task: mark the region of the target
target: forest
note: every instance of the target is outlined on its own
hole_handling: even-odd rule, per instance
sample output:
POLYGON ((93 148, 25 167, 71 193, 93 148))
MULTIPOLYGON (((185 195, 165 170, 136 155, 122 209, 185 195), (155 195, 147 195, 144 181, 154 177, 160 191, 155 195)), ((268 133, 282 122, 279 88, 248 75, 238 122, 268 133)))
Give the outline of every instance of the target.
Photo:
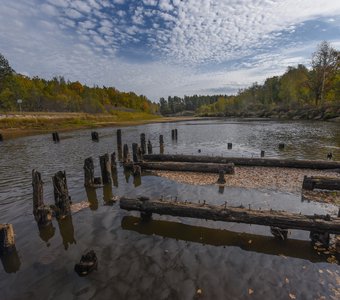
POLYGON ((135 111, 140 111, 148 113, 158 113, 158 104, 152 102, 145 96, 136 94, 132 92, 121 92, 113 87, 97 87, 99 86, 89 87, 78 82, 67 81, 62 77, 55 77, 51 80, 47 80, 37 77, 31 78, 17 73, 13 70, 4 56, 0 54, 0 111, 6 112, 20 110, 34 112, 46 112, 50 111, 57 112, 76 112, 97 113, 112 112, 116 110, 135 111), (22 102, 19 106, 18 102, 19 98, 22 102))
POLYGON ((334 49, 328 42, 324 41, 318 45, 317 49, 312 56, 310 69, 301 64, 294 67, 288 67, 284 75, 267 78, 263 84, 254 83, 252 86, 241 90, 235 95, 205 96, 181 97, 169 97, 167 101, 162 98, 160 101, 160 110, 162 114, 175 114, 185 110, 195 110, 196 114, 203 116, 227 116, 243 114, 246 112, 251 112, 298 109, 304 108, 335 107, 336 111, 340 106, 340 52, 334 49))

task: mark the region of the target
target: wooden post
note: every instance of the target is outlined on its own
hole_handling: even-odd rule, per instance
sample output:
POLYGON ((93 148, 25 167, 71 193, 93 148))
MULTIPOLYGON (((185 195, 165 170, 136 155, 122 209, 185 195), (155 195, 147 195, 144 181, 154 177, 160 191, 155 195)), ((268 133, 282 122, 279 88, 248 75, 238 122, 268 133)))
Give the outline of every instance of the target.
POLYGON ((111 166, 116 166, 116 154, 114 151, 111 155, 111 166))
POLYGON ((175 138, 175 131, 173 128, 171 131, 171 137, 173 141, 175 138))
POLYGON ((261 150, 261 157, 262 159, 265 155, 265 151, 261 150))
POLYGON ((220 169, 219 172, 219 177, 217 181, 218 184, 222 184, 226 183, 225 176, 224 177, 225 173, 223 169, 220 169))
POLYGON ((0 255, 4 255, 9 253, 15 250, 15 243, 14 232, 12 224, 0 224, 0 255))
POLYGON ((283 143, 279 143, 279 150, 283 150, 285 148, 285 144, 283 143))
POLYGON ((159 136, 160 150, 160 154, 164 154, 164 142, 163 135, 161 135, 159 136))
POLYGON ((102 181, 104 185, 106 184, 110 184, 112 183, 111 172, 111 168, 110 157, 108 153, 105 154, 99 157, 100 159, 100 164, 102 177, 102 181))
POLYGON ((44 205, 43 194, 43 182, 41 178, 41 174, 35 170, 32 170, 32 175, 33 197, 33 213, 37 222, 39 227, 44 227, 50 225, 52 221, 52 212, 49 206, 44 205))
POLYGON ((232 149, 232 143, 228 143, 227 146, 228 149, 232 149))
POLYGON ((93 131, 92 133, 91 131, 91 137, 93 141, 97 141, 98 143, 99 139, 99 135, 98 132, 93 131))
POLYGON ((148 140, 147 148, 148 150, 148 154, 152 154, 152 145, 150 140, 148 140))
POLYGON ((118 147, 122 145, 122 138, 121 129, 117 129, 117 143, 118 147))
POLYGON ((146 140, 145 135, 146 134, 142 133, 140 135, 141 148, 143 156, 145 153, 146 155, 146 140))
POLYGON ((176 129, 174 130, 175 134, 175 140, 179 139, 178 138, 178 130, 176 129))
POLYGON ((54 192, 55 204, 57 209, 56 213, 58 218, 63 218, 66 216, 71 215, 70 202, 71 198, 69 195, 67 184, 66 175, 65 170, 64 172, 60 171, 54 175, 52 179, 53 181, 54 192))
POLYGON ((132 146, 133 158, 133 162, 138 162, 138 145, 137 143, 133 143, 132 146))
POLYGON ((60 141, 58 132, 54 132, 53 131, 52 136, 54 142, 59 142, 60 141))
POLYGON ((127 144, 124 144, 123 151, 123 162, 125 163, 129 161, 130 160, 129 149, 127 144))
POLYGON ((0 142, 4 141, 3 140, 3 136, 0 132, 0 142))
POLYGON ((37 211, 38 207, 42 206, 44 205, 43 196, 43 182, 41 178, 41 174, 35 170, 33 168, 32 172, 32 176, 33 196, 33 214, 35 215, 37 211))
POLYGON ((84 162, 84 186, 86 187, 90 187, 94 185, 94 165, 92 157, 88 157, 90 158, 86 158, 84 162))
POLYGON ((137 148, 137 156, 139 161, 141 161, 143 157, 141 148, 139 145, 137 148))

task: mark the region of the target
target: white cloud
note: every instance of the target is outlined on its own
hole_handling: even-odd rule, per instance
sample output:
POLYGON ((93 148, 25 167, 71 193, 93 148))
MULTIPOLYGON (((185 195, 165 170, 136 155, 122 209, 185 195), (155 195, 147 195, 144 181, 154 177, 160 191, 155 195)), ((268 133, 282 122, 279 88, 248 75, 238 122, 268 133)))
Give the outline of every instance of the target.
POLYGON ((84 16, 81 13, 74 9, 69 9, 65 11, 66 16, 67 16, 73 19, 78 19, 84 16))

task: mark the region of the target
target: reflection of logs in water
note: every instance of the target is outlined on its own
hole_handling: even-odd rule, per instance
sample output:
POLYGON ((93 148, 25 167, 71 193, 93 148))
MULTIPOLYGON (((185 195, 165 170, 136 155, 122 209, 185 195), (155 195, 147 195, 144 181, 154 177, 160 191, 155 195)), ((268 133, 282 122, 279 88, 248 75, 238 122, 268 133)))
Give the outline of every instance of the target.
POLYGON ((18 271, 19 271, 21 264, 19 256, 17 251, 15 247, 10 253, 4 255, 0 255, 1 261, 5 272, 8 273, 15 273, 18 271))
POLYGON ((58 224, 60 233, 63 240, 63 244, 66 251, 68 249, 69 245, 77 243, 74 237, 74 229, 71 215, 70 215, 68 216, 67 216, 63 219, 58 219, 58 224))
POLYGON ((318 255, 311 245, 309 241, 298 240, 290 239, 283 242, 272 237, 245 233, 240 233, 227 230, 215 229, 197 226, 188 225, 174 222, 158 220, 152 220, 148 222, 141 222, 141 219, 133 216, 125 216, 122 220, 121 226, 125 230, 130 230, 147 235, 154 235, 192 242, 217 246, 234 246, 239 247, 244 250, 273 255, 281 255, 309 260, 313 262, 326 261, 327 256, 318 255))
POLYGON ((51 222, 49 225, 45 226, 38 226, 39 230, 39 235, 42 240, 47 243, 53 237, 55 233, 55 228, 51 222))

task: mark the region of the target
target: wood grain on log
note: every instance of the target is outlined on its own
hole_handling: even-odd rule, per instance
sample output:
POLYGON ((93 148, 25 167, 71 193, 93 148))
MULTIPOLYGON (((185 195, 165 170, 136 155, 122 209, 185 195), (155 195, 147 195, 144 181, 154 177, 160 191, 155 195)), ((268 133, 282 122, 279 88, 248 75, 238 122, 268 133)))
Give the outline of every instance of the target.
POLYGON ((3 255, 15 250, 15 243, 14 232, 12 224, 0 224, 0 255, 3 255))
POLYGON ((71 214, 70 203, 70 198, 67 185, 66 175, 65 171, 58 171, 53 177, 54 196, 55 200, 55 204, 58 210, 57 215, 58 217, 62 218, 66 216, 71 214))
POLYGON ((244 208, 218 206, 214 205, 187 203, 171 202, 156 200, 142 201, 138 199, 120 198, 120 209, 131 210, 149 213, 155 213, 161 215, 166 215, 204 219, 229 222, 253 224, 278 227, 282 229, 294 229, 332 233, 336 234, 340 234, 340 218, 316 215, 303 215, 280 211, 266 211, 252 210, 244 208))
POLYGON ((253 166, 276 167, 298 168, 317 169, 340 169, 340 161, 333 161, 311 160, 280 159, 258 158, 225 157, 214 156, 216 157, 208 156, 182 155, 172 155, 168 154, 164 155, 153 154, 149 155, 144 155, 143 159, 147 161, 162 161, 185 162, 190 162, 213 163, 233 163, 237 166, 253 166))

